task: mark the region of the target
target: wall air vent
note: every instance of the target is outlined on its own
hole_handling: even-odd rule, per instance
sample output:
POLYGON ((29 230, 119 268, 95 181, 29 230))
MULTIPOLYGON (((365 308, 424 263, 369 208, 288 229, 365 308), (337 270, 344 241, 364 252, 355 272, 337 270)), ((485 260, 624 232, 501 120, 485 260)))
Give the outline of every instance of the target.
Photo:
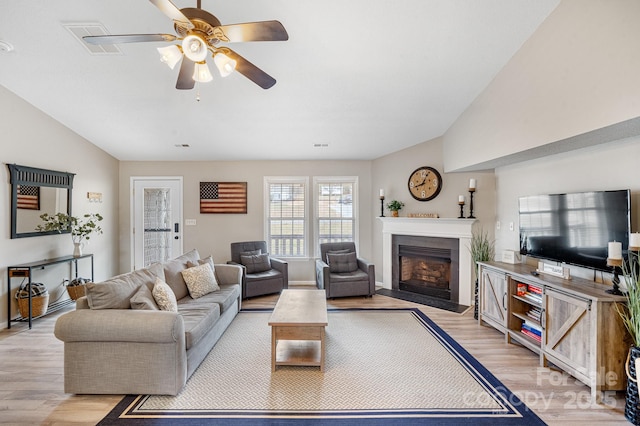
POLYGON ((109 35, 104 26, 99 23, 68 23, 66 24, 62 24, 89 53, 93 55, 122 55, 122 52, 117 45, 111 44, 95 45, 87 43, 81 38, 85 36, 90 36, 109 35))

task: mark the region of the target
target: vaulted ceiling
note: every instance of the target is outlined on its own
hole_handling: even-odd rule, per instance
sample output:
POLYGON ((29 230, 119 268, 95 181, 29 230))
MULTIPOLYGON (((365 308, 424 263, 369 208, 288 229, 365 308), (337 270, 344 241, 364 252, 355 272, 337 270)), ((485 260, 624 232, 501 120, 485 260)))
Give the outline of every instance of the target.
MULTIPOLYGON (((115 157, 121 160, 181 161, 196 160, 270 160, 372 159, 441 136, 500 70, 558 4, 559 0, 215 0, 202 0, 202 7, 227 24, 279 19, 289 33, 289 41, 279 42, 232 43, 227 46, 278 80, 274 87, 264 90, 237 72, 223 79, 213 70, 213 82, 197 84, 193 90, 175 89, 179 66, 172 70, 161 62, 156 48, 170 44, 165 42, 119 44, 117 54, 93 54, 68 30, 68 26, 102 25, 108 34, 174 33, 172 21, 149 1, 113 0, 31 0, 0 2, 0 84, 115 157)), ((173 0, 177 8, 196 7, 196 0, 173 0)))

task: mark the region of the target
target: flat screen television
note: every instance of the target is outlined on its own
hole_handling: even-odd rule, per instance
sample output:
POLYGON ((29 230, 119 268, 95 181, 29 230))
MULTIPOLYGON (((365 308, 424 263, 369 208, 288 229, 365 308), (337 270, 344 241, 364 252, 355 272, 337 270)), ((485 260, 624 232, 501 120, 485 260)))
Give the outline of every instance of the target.
POLYGON ((519 214, 520 254, 605 271, 611 271, 606 264, 608 253, 608 242, 617 241, 622 243, 624 257, 626 258, 630 228, 630 190, 616 190, 575 193, 526 196, 519 198, 519 214))

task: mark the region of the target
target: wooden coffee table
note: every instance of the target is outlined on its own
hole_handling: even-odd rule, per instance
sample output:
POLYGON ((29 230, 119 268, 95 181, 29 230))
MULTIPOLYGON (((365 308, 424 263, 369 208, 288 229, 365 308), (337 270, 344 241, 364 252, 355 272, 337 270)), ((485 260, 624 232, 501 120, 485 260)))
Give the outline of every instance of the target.
POLYGON ((320 290, 284 289, 281 294, 268 323, 272 328, 272 371, 276 371, 277 365, 320 366, 320 371, 324 372, 325 362, 325 328, 328 323, 326 300, 326 291, 320 290))

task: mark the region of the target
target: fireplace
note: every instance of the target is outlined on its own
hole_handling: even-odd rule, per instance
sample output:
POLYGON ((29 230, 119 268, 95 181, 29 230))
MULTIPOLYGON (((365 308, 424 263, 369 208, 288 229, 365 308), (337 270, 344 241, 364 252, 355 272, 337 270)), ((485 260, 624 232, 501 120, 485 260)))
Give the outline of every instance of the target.
MULTIPOLYGON (((435 248, 452 250, 451 261, 449 265, 450 300, 458 304, 468 306, 473 305, 473 263, 469 249, 471 241, 473 226, 476 220, 472 219, 442 218, 381 217, 377 218, 382 224, 382 287, 390 290, 399 288, 399 276, 395 273, 399 268, 399 249, 394 247, 394 240, 400 237, 434 238, 430 242, 436 242, 435 248)), ((402 245, 424 247, 424 243, 409 242, 402 245)))
POLYGON ((457 302, 459 298, 458 247, 458 239, 434 237, 399 235, 394 235, 392 239, 393 250, 392 255, 393 262, 392 267, 392 289, 402 290, 457 302))

